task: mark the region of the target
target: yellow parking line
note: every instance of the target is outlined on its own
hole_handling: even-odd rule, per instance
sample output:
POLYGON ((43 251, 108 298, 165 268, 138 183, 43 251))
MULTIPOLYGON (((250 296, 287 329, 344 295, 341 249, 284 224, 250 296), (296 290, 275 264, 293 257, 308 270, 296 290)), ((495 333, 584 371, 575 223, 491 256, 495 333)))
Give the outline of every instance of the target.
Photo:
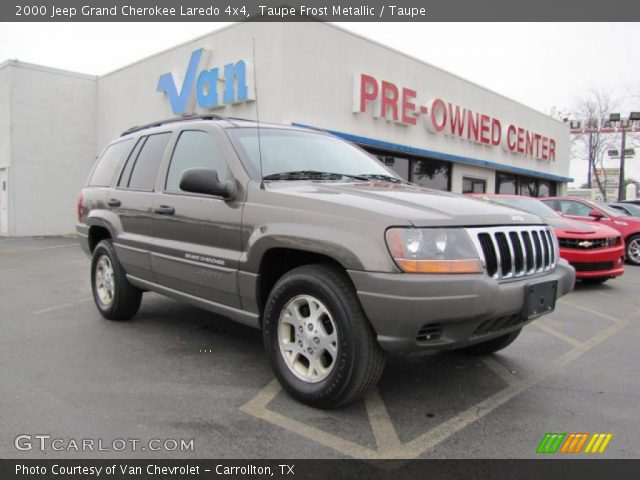
POLYGON ((77 243, 72 243, 68 244, 64 244, 43 247, 27 248, 21 249, 9 248, 7 249, 0 247, 0 254, 4 254, 8 253, 12 254, 19 253, 26 253, 36 251, 52 249, 71 247, 78 247, 77 243))
POLYGON ((617 323, 622 321, 621 319, 593 309, 568 301, 563 298, 557 301, 560 303, 586 312, 617 323))
POLYGON ((383 400, 377 388, 370 391, 365 399, 365 406, 373 433, 376 440, 377 447, 379 451, 383 451, 395 449, 402 446, 383 400))
POLYGON ((261 390, 258 395, 241 407, 240 410, 257 418, 261 419, 297 434, 303 437, 349 456, 356 458, 360 458, 373 459, 377 457, 377 452, 350 441, 328 433, 321 430, 280 414, 272 411, 266 408, 269 402, 282 390, 276 378, 274 380, 261 390))
POLYGON ((536 327, 545 332, 568 343, 574 347, 580 349, 584 349, 583 343, 576 339, 570 336, 565 334, 554 328, 544 324, 540 321, 533 323, 536 327))
POLYGON ((481 360, 494 374, 503 379, 506 383, 510 385, 514 383, 518 380, 511 372, 508 368, 494 358, 492 357, 486 357, 481 360))
POLYGON ((91 297, 71 302, 42 309, 32 312, 32 314, 37 315, 45 314, 50 312, 67 308, 87 302, 93 300, 92 297, 91 297))
POLYGON ((393 451, 385 452, 384 458, 416 458, 446 440, 472 423, 489 414, 497 408, 521 393, 544 380, 594 347, 629 325, 631 316, 619 323, 611 326, 583 343, 584 349, 575 348, 564 354, 555 361, 551 362, 546 368, 517 383, 498 392, 487 399, 472 406, 465 411, 423 434, 393 451))
POLYGON ((85 259, 80 259, 78 260, 74 260, 46 265, 37 267, 30 267, 32 266, 24 267, 14 267, 0 270, 0 274, 7 272, 13 272, 17 271, 20 272, 27 271, 31 272, 36 271, 48 270, 52 268, 78 264, 85 264, 88 266, 91 260, 85 259))

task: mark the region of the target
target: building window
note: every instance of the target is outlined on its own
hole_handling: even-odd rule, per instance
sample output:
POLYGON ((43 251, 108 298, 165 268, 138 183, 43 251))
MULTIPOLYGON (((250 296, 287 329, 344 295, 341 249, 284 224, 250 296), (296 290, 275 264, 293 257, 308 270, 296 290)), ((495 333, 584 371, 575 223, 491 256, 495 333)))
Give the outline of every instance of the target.
POLYGON ((411 167, 411 176, 410 181, 423 187, 446 191, 450 190, 451 166, 448 162, 444 162, 430 159, 413 159, 411 167))
POLYGON ((557 184, 554 182, 543 180, 538 181, 538 196, 540 197, 555 196, 556 194, 557 184))
POLYGON ((496 193, 501 194, 516 194, 524 196, 536 197, 555 196, 557 187, 556 182, 538 179, 531 177, 521 176, 503 173, 496 173, 496 193))
POLYGON ((538 181, 533 178, 523 177, 519 177, 518 182, 518 191, 519 195, 533 197, 538 197, 538 181))
POLYGON ((429 188, 447 191, 451 190, 451 164, 448 162, 427 158, 403 154, 397 154, 391 151, 379 150, 371 148, 365 145, 360 146, 373 155, 374 155, 384 164, 393 170, 402 178, 418 185, 429 188))
POLYGON ((496 178, 496 193, 501 194, 516 194, 517 190, 517 178, 515 175, 511 175, 502 173, 497 173, 496 178))
POLYGON ((462 191, 463 194, 470 193, 486 193, 486 180, 468 177, 463 177, 462 184, 463 182, 462 191))
POLYGON ((410 160, 405 157, 401 157, 385 154, 379 154, 375 154, 381 162, 386 166, 390 168, 399 175, 402 179, 408 180, 409 176, 409 170, 410 160))

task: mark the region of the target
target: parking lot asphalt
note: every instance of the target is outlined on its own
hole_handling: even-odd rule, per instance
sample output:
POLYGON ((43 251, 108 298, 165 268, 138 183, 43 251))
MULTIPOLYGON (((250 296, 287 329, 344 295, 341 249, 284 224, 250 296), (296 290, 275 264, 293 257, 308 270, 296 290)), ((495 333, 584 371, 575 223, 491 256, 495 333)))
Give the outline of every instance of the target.
POLYGON ((101 318, 90 295, 89 261, 72 237, 33 239, 0 239, 0 458, 540 458, 535 449, 547 432, 605 432, 613 435, 601 458, 637 458, 640 454, 640 267, 627 266, 624 276, 600 286, 578 285, 575 291, 559 300, 555 313, 534 321, 508 349, 483 359, 450 352, 390 357, 379 385, 362 401, 337 411, 316 410, 297 403, 279 388, 265 359, 260 332, 156 294, 146 293, 139 313, 132 321, 114 322, 101 318), (151 439, 193 439, 193 451, 156 451, 127 448, 122 451, 75 451, 69 440, 100 439, 108 449, 115 439, 140 439, 139 447, 151 439), (15 449, 16 436, 42 434, 61 439, 61 451, 41 450, 34 439, 31 451, 15 449))

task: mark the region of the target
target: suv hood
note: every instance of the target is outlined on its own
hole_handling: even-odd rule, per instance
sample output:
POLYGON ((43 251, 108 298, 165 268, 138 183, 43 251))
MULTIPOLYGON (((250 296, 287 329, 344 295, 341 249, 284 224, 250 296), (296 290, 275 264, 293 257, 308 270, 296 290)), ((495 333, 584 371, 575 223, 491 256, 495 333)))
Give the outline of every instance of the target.
POLYGON ((539 224, 545 223, 539 216, 457 194, 428 189, 417 186, 384 182, 336 182, 314 181, 272 181, 264 183, 266 190, 278 196, 297 197, 282 199, 290 206, 345 216, 351 211, 356 215, 363 210, 398 220, 405 220, 416 226, 465 226, 539 224))

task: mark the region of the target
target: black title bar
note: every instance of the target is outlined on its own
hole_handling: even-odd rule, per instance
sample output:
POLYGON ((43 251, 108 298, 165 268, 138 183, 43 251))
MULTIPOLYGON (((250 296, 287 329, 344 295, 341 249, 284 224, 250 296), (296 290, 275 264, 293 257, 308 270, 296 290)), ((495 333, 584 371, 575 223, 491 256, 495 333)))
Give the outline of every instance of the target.
POLYGON ((568 459, 514 460, 384 460, 369 461, 359 460, 122 460, 36 460, 0 460, 0 477, 4 480, 26 479, 53 480, 85 480, 93 479, 124 480, 213 480, 234 480, 243 479, 268 480, 349 480, 353 479, 380 480, 470 479, 527 480, 531 479, 558 480, 576 479, 585 480, 601 479, 612 480, 637 478, 637 473, 640 469, 640 460, 572 460, 568 459))
POLYGON ((258 21, 307 21, 312 20, 349 22, 464 21, 635 21, 640 20, 640 3, 628 0, 531 0, 526 1, 502 0, 440 0, 436 1, 404 0, 308 0, 304 1, 288 0, 278 1, 266 0, 65 0, 10 0, 0 2, 0 22, 87 22, 102 21, 173 22, 196 21, 229 22, 253 20, 258 21))

